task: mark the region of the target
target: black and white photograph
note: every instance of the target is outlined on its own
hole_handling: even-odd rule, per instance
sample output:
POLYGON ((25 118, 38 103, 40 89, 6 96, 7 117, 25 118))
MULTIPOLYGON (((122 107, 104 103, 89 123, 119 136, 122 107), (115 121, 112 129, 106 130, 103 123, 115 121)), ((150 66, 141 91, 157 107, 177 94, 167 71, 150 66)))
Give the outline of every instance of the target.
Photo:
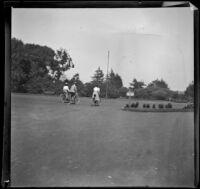
POLYGON ((194 13, 195 5, 190 7, 134 8, 29 8, 23 8, 12 7, 11 12, 11 52, 10 75, 11 105, 11 152, 10 163, 11 171, 10 181, 11 187, 115 187, 119 186, 128 187, 194 187, 195 173, 195 151, 194 138, 195 134, 194 113, 194 13))

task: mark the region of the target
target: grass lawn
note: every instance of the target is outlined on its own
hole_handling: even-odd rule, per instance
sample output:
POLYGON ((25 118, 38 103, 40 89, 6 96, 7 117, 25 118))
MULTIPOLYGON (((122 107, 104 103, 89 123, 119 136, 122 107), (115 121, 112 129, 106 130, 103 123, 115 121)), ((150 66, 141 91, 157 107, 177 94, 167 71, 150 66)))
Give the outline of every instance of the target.
MULTIPOLYGON (((60 97, 54 96, 29 95, 21 94, 11 94, 11 186, 15 187, 20 186, 48 186, 137 186, 193 186, 194 180, 194 123, 193 112, 171 112, 167 113, 145 112, 134 112, 122 111, 121 108, 129 101, 123 99, 103 100, 100 106, 91 106, 91 98, 81 98, 79 105, 71 105, 62 103, 60 97)), ((184 104, 174 103, 174 106, 183 107, 184 104)))

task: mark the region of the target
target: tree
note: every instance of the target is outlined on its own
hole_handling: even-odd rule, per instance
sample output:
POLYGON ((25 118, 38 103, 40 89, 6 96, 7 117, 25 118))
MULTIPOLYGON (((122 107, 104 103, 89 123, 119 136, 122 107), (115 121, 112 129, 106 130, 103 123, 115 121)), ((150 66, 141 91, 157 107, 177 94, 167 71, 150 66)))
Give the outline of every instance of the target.
POLYGON ((116 75, 112 69, 111 70, 111 71, 108 77, 108 79, 112 85, 114 85, 116 89, 118 89, 122 87, 123 85, 121 77, 117 74, 116 75))
POLYGON ((171 93, 168 89, 164 88, 159 88, 156 90, 152 91, 151 95, 152 97, 152 99, 161 100, 168 100, 171 95, 171 93))
POLYGON ((65 49, 61 49, 56 52, 52 49, 46 46, 42 46, 34 44, 25 44, 21 41, 15 38, 11 39, 11 91, 16 92, 28 92, 41 93, 46 87, 48 82, 48 88, 53 90, 60 91, 62 87, 60 80, 60 78, 64 73, 66 71, 74 66, 71 58, 65 49))
MULTIPOLYGON (((25 92, 24 85, 28 78, 27 79, 27 75, 26 70, 27 70, 26 65, 30 64, 30 62, 24 58, 24 45, 22 41, 15 38, 13 38, 11 42, 11 90, 14 91, 25 92)), ((28 71, 29 73, 29 70, 28 71)))
POLYGON ((101 88, 102 83, 103 85, 104 79, 104 74, 102 70, 101 70, 99 66, 98 68, 95 72, 94 76, 91 78, 93 79, 92 82, 93 85, 99 85, 101 88))
POLYGON ((79 95, 81 96, 85 96, 84 84, 83 83, 80 79, 79 75, 80 74, 76 73, 69 82, 70 87, 73 83, 74 82, 76 82, 77 90, 79 95))
POLYGON ((51 70, 53 71, 52 74, 56 80, 59 80, 62 75, 63 75, 65 71, 69 70, 70 68, 74 68, 74 65, 72 59, 68 53, 67 54, 66 50, 61 48, 62 49, 57 50, 55 56, 54 55, 54 60, 55 62, 51 65, 50 66, 51 70))
POLYGON ((132 83, 130 83, 131 86, 134 90, 142 88, 145 86, 144 82, 140 81, 138 81, 134 78, 132 83))
POLYGON ((192 81, 187 87, 184 93, 186 96, 193 99, 194 97, 194 82, 192 81))
MULTIPOLYGON (((94 84, 91 83, 93 82, 88 82, 84 84, 84 95, 87 97, 91 97, 92 95, 94 84)), ((101 93, 102 95, 102 92, 101 93)))
POLYGON ((110 98, 118 98, 119 96, 119 90, 112 84, 111 83, 109 80, 107 84, 106 80, 101 87, 101 91, 100 96, 102 97, 106 97, 106 89, 107 91, 107 97, 110 98), (108 83, 108 88, 107 86, 108 83))
POLYGON ((168 86, 168 85, 163 79, 159 80, 157 79, 153 81, 149 84, 148 85, 147 87, 153 87, 156 88, 154 87, 161 88, 165 88, 169 89, 168 86))
POLYGON ((119 90, 119 95, 122 97, 126 97, 126 92, 127 94, 128 90, 126 87, 121 87, 119 90))
POLYGON ((135 98, 147 99, 162 100, 168 100, 171 96, 172 98, 173 92, 166 88, 152 87, 144 87, 146 88, 142 88, 135 90, 135 98))
POLYGON ((49 75, 45 75, 44 77, 39 76, 35 78, 36 77, 29 79, 31 80, 29 80, 24 84, 26 89, 26 92, 31 93, 39 94, 43 93, 47 91, 52 91, 56 93, 57 95, 58 91, 57 93, 56 87, 59 87, 59 84, 54 85, 53 80, 49 75))

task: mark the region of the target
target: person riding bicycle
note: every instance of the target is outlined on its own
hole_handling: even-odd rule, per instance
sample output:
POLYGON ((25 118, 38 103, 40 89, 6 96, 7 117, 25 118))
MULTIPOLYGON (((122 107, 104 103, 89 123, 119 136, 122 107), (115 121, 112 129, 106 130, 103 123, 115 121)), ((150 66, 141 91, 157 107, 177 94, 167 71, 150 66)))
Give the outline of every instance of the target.
POLYGON ((65 96, 65 101, 68 100, 66 101, 70 101, 70 96, 69 92, 70 92, 68 84, 68 82, 65 82, 64 86, 63 87, 63 92, 65 96))
POLYGON ((69 91, 71 100, 71 103, 75 103, 75 99, 77 94, 77 88, 75 84, 77 83, 75 82, 74 81, 69 91))
POLYGON ((99 105, 100 99, 100 88, 97 86, 96 85, 93 89, 93 91, 92 98, 95 105, 99 105))

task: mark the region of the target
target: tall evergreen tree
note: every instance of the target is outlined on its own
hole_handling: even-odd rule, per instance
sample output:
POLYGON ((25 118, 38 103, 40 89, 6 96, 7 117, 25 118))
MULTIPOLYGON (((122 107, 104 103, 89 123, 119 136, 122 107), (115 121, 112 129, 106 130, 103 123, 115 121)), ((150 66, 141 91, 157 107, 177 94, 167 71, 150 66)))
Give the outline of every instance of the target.
POLYGON ((109 83, 115 87, 117 89, 121 88, 123 85, 121 77, 117 74, 116 75, 112 69, 111 70, 111 71, 108 77, 109 83))
POLYGON ((102 86, 102 85, 104 81, 104 74, 102 70, 101 70, 99 66, 98 68, 95 72, 94 76, 92 78, 92 82, 95 86, 96 85, 102 86))

